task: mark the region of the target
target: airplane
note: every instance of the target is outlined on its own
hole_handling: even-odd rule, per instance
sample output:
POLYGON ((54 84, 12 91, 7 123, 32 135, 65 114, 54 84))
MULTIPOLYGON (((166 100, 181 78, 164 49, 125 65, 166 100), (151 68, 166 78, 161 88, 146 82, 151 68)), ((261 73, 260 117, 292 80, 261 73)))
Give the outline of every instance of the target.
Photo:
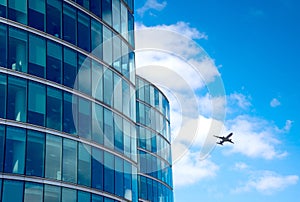
POLYGON ((235 143, 230 139, 229 139, 233 134, 234 133, 230 133, 230 134, 225 137, 225 136, 220 137, 222 136, 215 136, 215 135, 213 136, 221 139, 221 141, 219 142, 216 143, 222 145, 223 145, 224 142, 229 142, 233 144, 235 143))

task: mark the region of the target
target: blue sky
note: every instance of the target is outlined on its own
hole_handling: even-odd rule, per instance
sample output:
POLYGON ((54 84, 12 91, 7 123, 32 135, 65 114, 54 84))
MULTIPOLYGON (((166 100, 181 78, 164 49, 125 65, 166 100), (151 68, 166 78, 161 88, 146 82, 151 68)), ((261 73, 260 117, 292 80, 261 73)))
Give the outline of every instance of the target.
MULTIPOLYGON (((226 99, 226 105, 222 100, 218 102, 226 111, 226 116, 221 124, 223 128, 219 135, 225 135, 229 131, 234 133, 233 140, 235 144, 222 147, 215 147, 206 159, 199 161, 197 152, 203 143, 200 136, 205 136, 208 130, 208 126, 214 119, 206 109, 210 99, 219 100, 215 97, 210 97, 209 93, 202 84, 192 83, 199 86, 195 88, 200 108, 199 117, 195 120, 200 122, 199 136, 181 159, 174 163, 174 193, 176 202, 187 201, 206 201, 221 202, 250 201, 263 202, 268 201, 277 202, 297 200, 300 196, 300 124, 299 108, 300 95, 299 91, 300 85, 299 77, 300 69, 300 28, 299 24, 300 14, 300 2, 296 0, 230 0, 226 1, 218 0, 203 1, 185 0, 140 0, 135 2, 135 18, 138 28, 157 28, 170 30, 178 32, 196 42, 210 57, 214 67, 218 72, 208 70, 210 77, 218 77, 222 79, 226 93, 222 97, 226 99)), ((172 130, 175 134, 179 126, 176 115, 176 110, 173 105, 173 116, 172 130)), ((163 65, 173 64, 167 57, 152 55, 152 58, 159 58, 163 65)), ((137 64, 142 60, 137 54, 137 64)))

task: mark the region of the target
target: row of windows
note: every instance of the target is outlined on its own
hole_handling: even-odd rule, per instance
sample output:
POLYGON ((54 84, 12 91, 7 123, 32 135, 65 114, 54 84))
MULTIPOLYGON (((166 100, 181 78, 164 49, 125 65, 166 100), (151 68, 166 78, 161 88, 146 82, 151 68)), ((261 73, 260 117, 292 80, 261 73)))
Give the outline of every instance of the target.
POLYGON ((171 164, 172 163, 171 156, 171 147, 169 143, 163 138, 159 135, 142 126, 138 126, 137 128, 138 142, 138 147, 148 151, 156 154, 171 164))
MULTIPOLYGON (((78 19, 77 16, 77 9, 62 1, 63 0, 0 0, 0 17, 7 17, 12 20, 32 27, 68 41, 72 43, 76 43, 76 37, 78 37, 78 46, 88 51, 93 50, 88 43, 89 41, 85 37, 89 37, 90 30, 88 30, 90 25, 90 17, 81 11, 78 11, 78 19), (77 28, 79 32, 75 32, 77 28), (84 41, 87 45, 83 45, 84 41)), ((95 0, 91 1, 85 0, 77 0, 77 3, 88 9, 116 30, 117 32, 122 34, 127 41, 132 45, 134 45, 133 26, 133 16, 127 9, 125 5, 118 0, 95 0)))
POLYGON ((138 99, 145 102, 158 110, 169 120, 170 120, 170 112, 168 100, 165 97, 157 88, 145 80, 140 77, 137 77, 136 82, 136 95, 137 99, 138 99))
POLYGON ((139 176, 139 194, 140 198, 153 202, 162 202, 160 201, 167 202, 173 202, 173 192, 169 188, 162 184, 156 181, 149 178, 143 176, 139 176))
POLYGON ((168 184, 171 188, 173 183, 172 180, 172 169, 170 165, 165 162, 161 160, 155 156, 148 153, 140 150, 139 153, 139 172, 153 177, 167 184, 168 184))
MULTIPOLYGON (((137 168, 133 166, 128 162, 110 153, 73 140, 60 137, 35 131, 22 129, 20 128, 0 125, 0 172, 19 174, 29 176, 43 177, 56 180, 61 180, 67 182, 89 187, 115 194, 121 197, 127 197, 135 195, 136 185, 136 178, 137 168)), ((133 198, 126 198, 130 200, 133 198)))
POLYGON ((104 107, 98 104, 56 88, 51 87, 43 84, 13 76, 8 76, 0 73, 0 118, 6 118, 12 120, 30 123, 36 125, 43 126, 70 134, 79 136, 81 138, 88 139, 112 149, 136 161, 136 129, 135 125, 104 107))
POLYGON ((26 182, 14 180, 8 180, 0 179, 0 201, 5 202, 72 202, 114 202, 118 202, 118 201, 98 195, 82 191, 78 191, 74 189, 56 186, 31 182, 26 182))
MULTIPOLYGON (((27 73, 65 85, 71 88, 76 87, 75 79, 82 66, 86 66, 86 70, 90 71, 91 64, 100 66, 99 63, 73 50, 52 41, 44 38, 37 35, 28 33, 20 29, 0 23, 0 49, 1 53, 0 58, 0 66, 27 73)), ((112 35, 108 30, 104 29, 104 35, 111 40, 95 50, 95 54, 98 54, 103 55, 104 60, 110 63, 113 63, 114 68, 122 74, 133 83, 135 83, 134 60, 134 52, 128 52, 128 48, 126 44, 122 43, 118 36, 111 39, 112 35), (117 58, 113 62, 113 55, 117 55, 117 58), (121 58, 121 52, 124 52, 123 56, 121 58), (102 49, 106 50, 103 53, 102 49)), ((91 38, 97 38, 102 29, 96 24, 91 38)), ((87 40, 85 36, 82 43, 87 45, 87 40)), ((88 78, 86 79, 98 81, 96 76, 95 78, 88 78)), ((90 92, 92 87, 90 83, 87 87, 90 92)), ((85 75, 91 77, 91 75, 86 73, 85 75)), ((79 86, 84 85, 79 83, 79 86)))
POLYGON ((136 104, 137 118, 137 122, 146 126, 154 130, 158 133, 159 133, 164 137, 170 142, 170 125, 168 120, 160 113, 152 107, 150 107, 147 105, 139 101, 137 101, 136 104))

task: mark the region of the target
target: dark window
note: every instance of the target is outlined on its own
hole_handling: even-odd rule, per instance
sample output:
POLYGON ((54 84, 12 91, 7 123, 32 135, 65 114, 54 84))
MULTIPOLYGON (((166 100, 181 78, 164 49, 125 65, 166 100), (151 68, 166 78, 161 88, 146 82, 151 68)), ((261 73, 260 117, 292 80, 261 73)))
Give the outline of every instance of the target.
POLYGON ((62 130, 62 94, 61 90, 47 86, 47 127, 58 130, 62 130))
MULTIPOLYGON (((7 1, 8 0, 0 0, 0 17, 4 17, 5 19, 6 15, 7 1)), ((98 1, 100 0, 96 0, 98 1)))
POLYGON ((47 44, 47 79, 53 81, 57 83, 61 83, 62 81, 62 46, 56 43, 54 43, 50 41, 48 41, 47 44))
POLYGON ((89 0, 76 0, 77 3, 85 8, 89 10, 89 6, 90 2, 89 0))
POLYGON ((90 1, 90 10, 96 15, 101 18, 102 17, 101 8, 101 0, 94 0, 90 1))
POLYGON ((46 89, 44 85, 42 84, 30 81, 29 80, 28 91, 28 123, 34 124, 42 126, 45 126, 45 122, 46 94, 46 89))
POLYGON ((63 7, 64 7, 63 12, 63 21, 64 19, 63 26, 64 26, 63 33, 63 39, 75 45, 76 45, 76 22, 77 18, 76 14, 76 10, 72 7, 67 4, 64 4, 63 7))
MULTIPOLYGON (((5 135, 5 127, 2 125, 0 125, 0 172, 4 171, 3 170, 4 156, 4 151, 5 135)), ((0 183, 1 185, 1 181, 0 183)), ((1 190, 0 192, 1 194, 1 190)), ((0 198, 1 200, 1 196, 0 198)))
POLYGON ((64 91, 64 95, 63 112, 63 131, 70 134, 76 134, 76 129, 75 125, 77 122, 77 108, 76 106, 77 100, 75 96, 73 99, 72 94, 65 92, 64 91))
POLYGON ((9 8, 8 16, 11 20, 19 22, 23 24, 27 24, 27 1, 9 0, 8 1, 8 10, 9 8))
POLYGON ((90 24, 90 18, 85 14, 81 12, 78 12, 78 47, 79 47, 89 52, 90 52, 90 31, 91 33, 90 24))
POLYGON ((65 47, 64 50, 64 74, 63 72, 64 78, 64 85, 71 88, 76 88, 77 86, 75 82, 77 74, 77 56, 76 52, 70 49, 65 47))
POLYGON ((29 63, 28 72, 33 75, 43 78, 45 77, 46 56, 46 46, 45 39, 36 35, 29 34, 29 63))
POLYGON ((124 195, 124 181, 123 160, 119 157, 116 156, 115 159, 115 169, 116 167, 115 174, 115 194, 118 196, 123 197, 124 195))
POLYGON ((45 30, 45 0, 29 0, 28 18, 29 23, 28 21, 29 26, 37 29, 43 31, 45 30))
MULTIPOLYGON (((3 24, 0 24, 0 53, 1 51, 0 58, 0 66, 3 67, 7 67, 7 26, 3 24)), ((0 10, 1 8, 1 2, 0 4, 0 10)), ((0 17, 1 15, 1 9, 0 11, 0 17)))
POLYGON ((102 19, 107 23, 110 25, 112 25, 112 0, 102 0, 102 19))
POLYGON ((80 191, 78 191, 78 196, 77 200, 81 202, 90 202, 91 196, 91 194, 86 192, 80 191))
POLYGON ((92 187, 101 190, 103 190, 103 151, 97 148, 93 147, 92 150, 92 187))
POLYGON ((103 111, 103 107, 100 105, 93 103, 92 106, 92 140, 100 144, 103 144, 103 111))
POLYGON ((114 173, 114 155, 110 154, 112 153, 104 152, 104 191, 115 194, 114 193, 115 176, 114 173))
POLYGON ((91 49, 92 53, 100 59, 102 59, 103 50, 102 49, 102 43, 103 39, 102 34, 102 24, 99 22, 93 19, 92 18, 91 25, 91 49))
POLYGON ((0 74, 0 118, 5 118, 6 116, 6 103, 7 89, 6 91, 7 87, 7 76, 2 74, 0 74))
POLYGON ((61 36, 61 30, 62 6, 62 2, 59 0, 47 0, 47 33, 60 38, 61 36))
POLYGON ((101 196, 93 194, 92 197, 92 202, 103 202, 103 196, 101 196))

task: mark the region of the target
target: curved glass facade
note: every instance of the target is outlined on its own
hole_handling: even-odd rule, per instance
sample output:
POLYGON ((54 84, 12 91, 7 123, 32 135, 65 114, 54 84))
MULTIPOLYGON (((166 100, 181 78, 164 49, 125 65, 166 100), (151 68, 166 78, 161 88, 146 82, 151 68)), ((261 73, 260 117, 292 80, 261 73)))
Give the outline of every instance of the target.
POLYGON ((171 155, 170 132, 170 127, 169 104, 167 99, 159 89, 141 77, 137 77, 136 84, 136 94, 137 100, 136 104, 137 110, 137 123, 138 145, 138 153, 139 167, 138 171, 139 195, 140 201, 149 201, 158 202, 162 201, 171 202, 173 201, 172 163, 171 155))

